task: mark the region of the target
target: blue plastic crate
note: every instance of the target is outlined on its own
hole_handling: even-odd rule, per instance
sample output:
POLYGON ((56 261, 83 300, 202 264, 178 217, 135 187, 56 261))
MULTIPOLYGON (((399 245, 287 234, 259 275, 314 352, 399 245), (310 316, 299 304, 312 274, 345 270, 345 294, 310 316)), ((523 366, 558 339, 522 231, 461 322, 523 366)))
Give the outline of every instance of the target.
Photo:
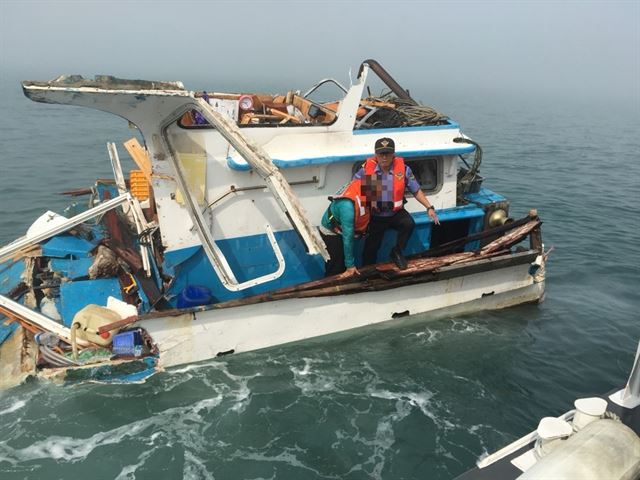
POLYGON ((112 347, 113 353, 117 355, 138 357, 142 355, 143 347, 143 341, 139 330, 134 330, 125 332, 114 335, 112 342, 112 347))

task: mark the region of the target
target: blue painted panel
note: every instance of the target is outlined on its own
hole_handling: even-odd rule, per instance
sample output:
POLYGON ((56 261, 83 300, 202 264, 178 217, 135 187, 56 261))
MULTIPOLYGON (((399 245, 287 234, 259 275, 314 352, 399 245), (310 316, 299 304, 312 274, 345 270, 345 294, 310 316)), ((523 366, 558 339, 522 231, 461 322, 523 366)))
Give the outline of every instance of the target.
MULTIPOLYGON (((422 252, 430 248, 431 244, 431 234, 433 222, 426 212, 411 213, 416 225, 403 254, 410 255, 422 252)), ((466 219, 470 219, 469 234, 474 233, 482 228, 483 223, 484 211, 474 205, 469 205, 450 209, 438 210, 438 218, 443 225, 450 221, 466 219)), ((385 232, 384 238, 378 253, 378 262, 382 262, 389 261, 389 255, 396 242, 397 234, 394 230, 389 230, 385 232)), ((465 247, 465 251, 471 251, 477 247, 473 245, 479 242, 470 242, 465 247)), ((357 266, 362 257, 360 249, 357 256, 357 266)))
POLYGON ((197 253, 201 248, 200 246, 194 246, 172 251, 165 252, 163 266, 164 271, 169 273, 173 271, 176 266, 184 262, 197 253))
POLYGON ((43 256, 63 258, 67 257, 78 258, 89 257, 91 252, 95 247, 96 245, 84 239, 69 235, 63 235, 65 234, 55 236, 43 244, 42 247, 43 256))
POLYGON ((58 273, 63 277, 66 277, 73 280, 88 276, 88 271, 94 260, 94 258, 89 258, 68 259, 54 258, 50 261, 50 266, 52 270, 58 273))
POLYGON ((148 313, 151 309, 151 303, 149 299, 142 288, 139 288, 137 292, 138 295, 141 301, 140 305, 138 306, 139 310, 139 312, 144 313, 148 313))
MULTIPOLYGON (((324 264, 320 256, 308 256, 305 249, 295 230, 274 233, 285 259, 286 270, 279 279, 239 292, 231 292, 222 285, 210 264, 202 248, 180 265, 175 266, 175 280, 169 292, 169 302, 175 306, 177 297, 187 285, 203 285, 208 287, 217 301, 224 301, 244 297, 303 282, 322 278, 324 274, 324 264)), ((277 262, 266 234, 257 235, 219 241, 215 242, 226 257, 237 279, 241 282, 275 271, 277 267, 277 262)))
POLYGON ((7 261, 3 263, 0 263, 0 294, 6 294, 18 285, 22 280, 22 276, 24 272, 24 263, 21 259, 15 262, 11 261, 7 261))
MULTIPOLYGON (((304 282, 322 278, 324 274, 324 264, 320 256, 309 256, 294 230, 274 233, 285 258, 286 270, 279 279, 239 292, 232 292, 223 287, 201 248, 194 253, 189 249, 189 254, 182 256, 187 259, 179 264, 174 264, 176 278, 169 292, 169 300, 172 305, 176 306, 176 298, 187 285, 204 285, 210 289, 217 302, 240 298, 304 282)), ((240 282, 275 271, 278 266, 266 234, 224 240, 216 242, 226 257, 235 275, 240 282)), ((432 222, 425 212, 412 214, 417 224, 405 251, 407 255, 421 252, 429 248, 431 234, 432 222)), ((483 210, 473 205, 437 212, 443 222, 464 219, 470 219, 470 233, 482 227, 483 210)), ((391 230, 386 232, 379 256, 380 261, 388 260, 389 252, 395 244, 396 232, 391 230)), ((356 265, 360 267, 364 239, 360 239, 355 242, 356 265)), ((180 251, 170 252, 173 261, 180 257, 180 251)))
MULTIPOLYGON (((106 235, 105 232, 105 228, 103 224, 99 223, 100 224, 92 225, 90 228, 91 241, 96 247, 100 242, 100 241, 104 239, 106 235)), ((86 223, 82 225, 86 228, 89 227, 86 223)))
MULTIPOLYGON (((22 281, 22 275, 24 272, 24 263, 22 259, 17 261, 7 261, 0 264, 0 294, 6 295, 22 281)), ((3 321, 7 318, 0 314, 0 345, 11 336, 18 326, 17 322, 10 323, 5 325, 3 321)))
POLYGON ((8 324, 3 323, 5 318, 0 314, 0 345, 9 338, 18 327, 19 325, 16 321, 8 324))
POLYGON ((116 185, 112 184, 105 184, 100 182, 96 182, 95 186, 99 197, 102 202, 106 199, 105 192, 108 192, 110 200, 111 199, 118 197, 120 194, 116 185))
MULTIPOLYGON (((469 235, 474 234, 479 232, 483 229, 484 223, 484 214, 470 221, 469 230, 469 235)), ((465 251, 474 251, 480 248, 480 240, 475 240, 477 241, 470 242, 465 245, 465 251)))
POLYGON ((110 295, 122 301, 119 281, 116 277, 115 278, 102 279, 79 281, 62 283, 60 289, 60 312, 65 326, 69 327, 76 313, 87 305, 94 304, 101 306, 106 306, 107 299, 110 295))
MULTIPOLYGON (((363 161, 374 154, 371 151, 360 154, 339 156, 304 158, 292 160, 273 159, 273 163, 279 168, 290 168, 306 166, 331 164, 336 163, 353 163, 359 161, 363 161)), ((411 158, 425 156, 450 155, 456 155, 469 153, 475 150, 475 146, 467 144, 462 144, 458 147, 442 149, 435 149, 411 151, 398 151, 396 155, 406 158, 411 158)), ((243 161, 242 163, 232 157, 227 157, 227 164, 232 170, 245 171, 251 169, 250 165, 243 161)))
POLYGON ((479 192, 475 193, 468 193, 464 195, 466 199, 472 202, 482 205, 490 204, 496 202, 502 202, 507 200, 506 198, 486 188, 482 187, 479 192))
POLYGON ((66 218, 70 218, 86 211, 91 208, 88 202, 78 203, 80 202, 73 202, 64 209, 63 214, 66 218))
MULTIPOLYGON (((474 205, 467 205, 450 209, 446 209, 438 210, 437 213, 440 220, 444 222, 449 221, 480 217, 484 216, 484 210, 474 205)), ((432 223, 432 221, 425 211, 414 213, 412 215, 417 224, 432 223)))

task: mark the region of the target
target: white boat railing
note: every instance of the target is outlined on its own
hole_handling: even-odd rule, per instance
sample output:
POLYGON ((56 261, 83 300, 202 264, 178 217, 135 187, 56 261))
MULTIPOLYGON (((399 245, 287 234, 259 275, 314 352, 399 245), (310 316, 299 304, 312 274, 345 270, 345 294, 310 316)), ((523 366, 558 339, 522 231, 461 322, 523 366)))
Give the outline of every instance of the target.
MULTIPOLYGON (((49 332, 53 333, 68 343, 71 343, 71 333, 70 329, 51 319, 19 303, 12 300, 6 296, 0 295, 0 308, 11 313, 14 316, 27 323, 49 332)), ((78 344, 84 346, 89 345, 89 343, 83 340, 78 340, 78 344)))
MULTIPOLYGON (((279 205, 303 240, 309 254, 319 254, 325 259, 329 258, 326 248, 316 229, 310 223, 306 213, 289 184, 262 148, 247 139, 240 131, 238 127, 223 115, 217 112, 204 99, 194 99, 192 104, 185 104, 166 120, 162 129, 165 133, 167 127, 179 116, 195 106, 210 124, 214 126, 221 134, 255 170, 263 179, 279 205)), ((169 153, 168 158, 174 168, 178 185, 183 194, 184 201, 207 258, 223 286, 230 291, 240 291, 277 279, 283 274, 286 267, 284 257, 278 245, 270 225, 266 224, 266 233, 278 263, 278 267, 274 272, 239 283, 226 258, 215 242, 208 228, 197 202, 190 191, 182 165, 165 134, 161 135, 164 146, 169 153)))
POLYGON ((89 220, 105 213, 110 210, 115 208, 128 202, 132 203, 132 198, 130 194, 126 193, 72 217, 65 221, 55 224, 53 227, 46 229, 39 233, 31 236, 26 236, 19 239, 0 249, 0 262, 2 262, 10 257, 17 252, 25 248, 39 243, 89 220))
MULTIPOLYGON (((538 439, 538 435, 537 431, 533 431, 490 455, 477 462, 477 467, 480 469, 485 468, 503 458, 513 453, 538 439)), ((575 412, 575 410, 571 410, 561 415, 557 418, 561 420, 568 421, 572 419, 575 412)))

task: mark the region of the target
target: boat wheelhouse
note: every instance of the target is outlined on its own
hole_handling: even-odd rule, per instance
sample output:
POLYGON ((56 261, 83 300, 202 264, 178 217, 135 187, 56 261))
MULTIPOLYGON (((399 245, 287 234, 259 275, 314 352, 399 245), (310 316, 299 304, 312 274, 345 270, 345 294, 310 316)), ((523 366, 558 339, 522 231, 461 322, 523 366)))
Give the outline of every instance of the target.
POLYGON ((135 381, 162 368, 324 335, 424 312, 461 313, 538 301, 543 297, 545 255, 536 211, 515 222, 509 216, 509 200, 483 186, 479 171, 482 155, 479 145, 465 136, 455 121, 414 101, 376 61, 366 60, 349 89, 332 80, 324 80, 304 93, 292 90, 284 94, 191 92, 180 83, 67 76, 48 82, 23 82, 24 95, 37 102, 76 105, 107 111, 124 118, 137 127, 143 145, 135 138, 124 145, 139 167, 126 181, 115 144, 108 145, 115 179, 98 181, 94 187, 69 193, 90 195, 86 210, 59 215, 49 211, 32 225, 26 235, 0 250, 0 311, 13 322, 1 347, 13 368, 2 380, 7 386, 30 374, 66 377, 70 371, 97 370, 96 365, 106 365, 111 379, 114 364, 139 364, 141 371, 121 377, 135 381), (329 256, 317 228, 331 195, 348 182, 382 136, 394 138, 397 155, 406 159, 439 215, 441 225, 436 227, 416 199, 409 198, 405 207, 417 223, 406 250, 410 268, 401 271, 388 261, 395 233, 387 232, 375 265, 362 268, 359 276, 347 279, 324 278, 324 261, 329 256), (344 94, 337 102, 319 102, 312 99, 316 87, 331 82, 344 94), (390 88, 390 93, 379 97, 363 96, 371 70, 390 88), (114 346, 126 341, 140 348, 119 351, 114 346), (109 301, 119 317, 103 312, 109 301), (528 236, 529 245, 515 247, 528 236))

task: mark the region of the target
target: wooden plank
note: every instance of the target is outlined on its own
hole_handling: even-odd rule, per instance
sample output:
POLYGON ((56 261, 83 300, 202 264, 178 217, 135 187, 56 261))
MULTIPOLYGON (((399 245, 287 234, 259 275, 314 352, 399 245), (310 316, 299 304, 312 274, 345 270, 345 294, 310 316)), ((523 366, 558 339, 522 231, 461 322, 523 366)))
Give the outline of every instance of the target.
POLYGON ((115 322, 109 324, 103 325, 98 328, 98 333, 100 334, 111 331, 117 329, 122 328, 138 321, 138 315, 133 315, 135 316, 130 316, 115 322))
POLYGON ((152 166, 147 151, 143 148, 135 137, 127 141, 123 144, 138 167, 144 174, 147 180, 151 185, 152 166))
POLYGON ((381 107, 392 108, 396 108, 396 105, 392 103, 385 102, 377 100, 374 100, 362 99, 360 103, 362 105, 373 107, 381 107))
MULTIPOLYGON (((175 309, 148 313, 140 316, 140 320, 165 317, 177 316, 200 311, 231 308, 280 300, 342 295, 376 291, 383 291, 416 284, 428 283, 525 264, 531 263, 538 255, 536 251, 529 250, 520 253, 497 252, 488 257, 477 258, 465 263, 452 264, 416 272, 410 276, 383 277, 377 278, 365 278, 351 277, 351 283, 328 285, 316 280, 314 288, 295 291, 290 288, 268 292, 241 299, 231 300, 215 304, 184 309, 175 309)), ((324 280, 331 280, 331 276, 324 280)))
POLYGON ((36 374, 36 365, 38 350, 33 343, 31 335, 23 328, 18 328, 15 332, 0 345, 0 391, 17 386, 24 382, 26 378, 36 374))
POLYGON ((292 121, 292 122, 300 124, 301 120, 296 117, 280 111, 274 108, 270 108, 269 110, 272 114, 277 116, 288 121, 292 121))

